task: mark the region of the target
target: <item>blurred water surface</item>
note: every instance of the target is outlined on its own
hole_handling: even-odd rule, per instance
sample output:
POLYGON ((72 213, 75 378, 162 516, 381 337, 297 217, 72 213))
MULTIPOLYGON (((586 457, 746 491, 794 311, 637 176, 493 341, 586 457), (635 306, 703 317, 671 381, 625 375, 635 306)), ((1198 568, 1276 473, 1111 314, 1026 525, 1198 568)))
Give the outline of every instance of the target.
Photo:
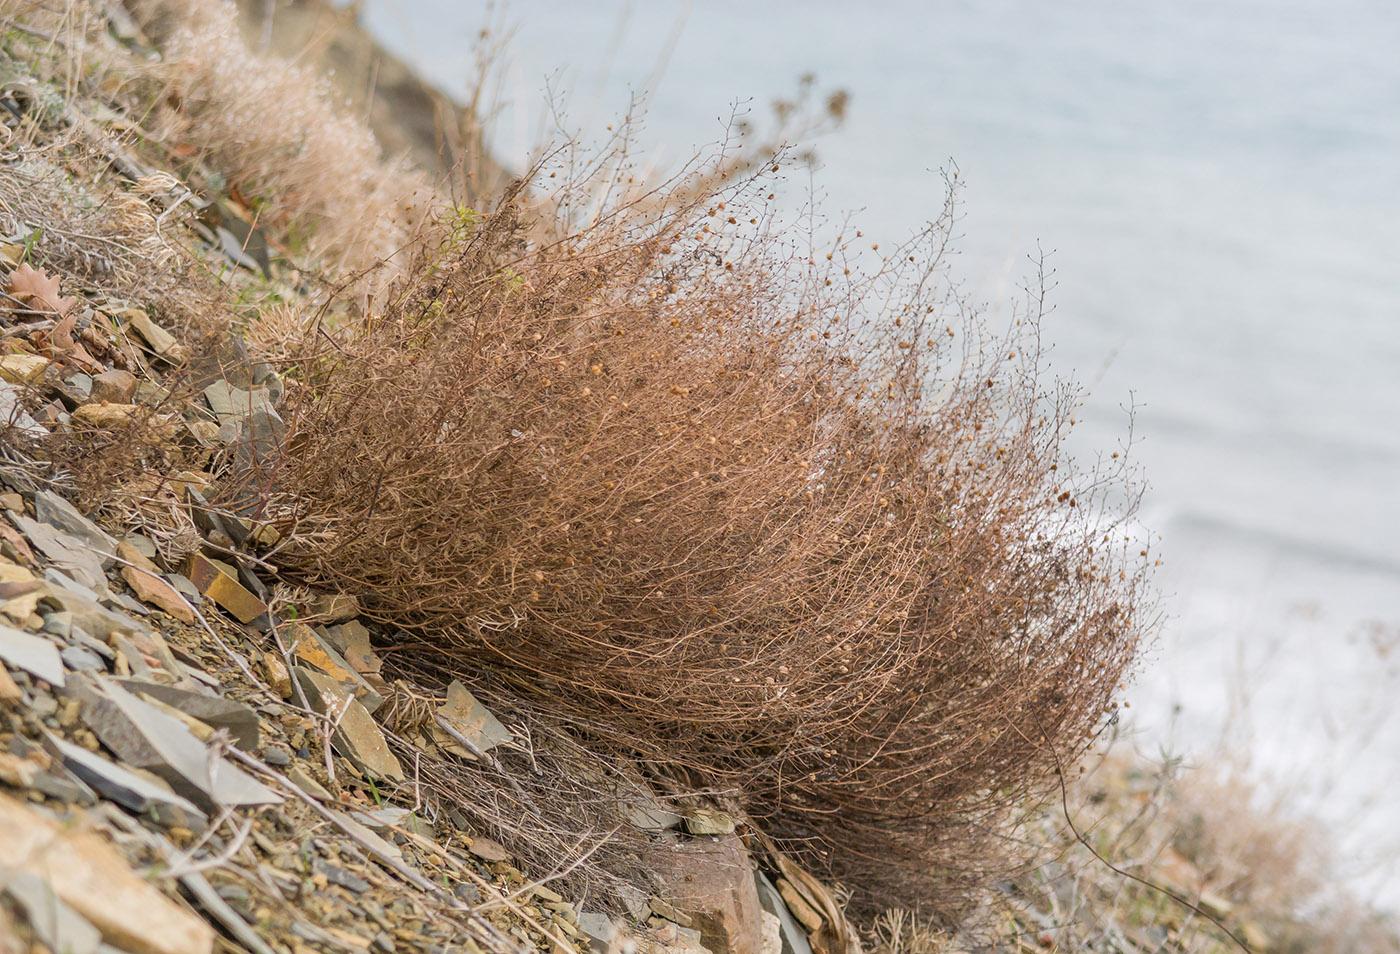
MULTIPOLYGON (((1106 0, 846 3, 832 0, 516 3, 503 13, 453 0, 369 0, 367 23, 448 89, 464 88, 477 31, 503 21, 514 29, 503 58, 504 104, 492 139, 498 156, 518 164, 551 132, 546 86, 563 95, 572 121, 593 129, 623 114, 632 93, 651 89, 640 149, 665 169, 720 138, 735 105, 761 120, 805 71, 852 94, 846 128, 820 141, 816 183, 829 214, 851 211, 868 237, 900 241, 942 206, 941 168, 954 160, 966 185, 957 268, 972 296, 997 308, 1013 298, 1038 246, 1053 252, 1055 312, 1047 326, 1055 367, 1093 386, 1075 442, 1084 454, 1114 446, 1126 427, 1123 404, 1137 403, 1137 454, 1152 480, 1142 522, 1161 535, 1169 622, 1132 695, 1144 740, 1203 755, 1224 739, 1246 750, 1257 773, 1289 789, 1298 806, 1328 818, 1359 871, 1400 856, 1400 702, 1400 417, 1400 4, 1367 0, 1187 0, 1147 5, 1106 0)), ((1394 906, 1400 897, 1395 878, 1372 871, 1362 882, 1394 906)))

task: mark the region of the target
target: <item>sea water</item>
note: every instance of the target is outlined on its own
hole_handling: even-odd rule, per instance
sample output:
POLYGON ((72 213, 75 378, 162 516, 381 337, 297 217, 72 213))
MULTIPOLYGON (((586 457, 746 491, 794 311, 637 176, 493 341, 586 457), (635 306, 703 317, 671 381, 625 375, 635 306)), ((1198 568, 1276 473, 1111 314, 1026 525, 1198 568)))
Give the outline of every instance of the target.
POLYGON ((956 269, 972 298, 1004 313, 1042 249, 1055 273, 1047 331, 1054 368, 1091 386, 1074 440, 1081 458, 1117 445, 1134 404, 1135 455, 1151 479, 1140 521, 1160 536, 1166 626, 1130 692, 1138 741, 1206 761, 1225 743, 1292 805, 1328 821, 1360 884, 1394 907, 1400 895, 1390 863, 1400 847, 1400 552, 1400 4, 1362 0, 1187 0, 1141 5, 1104 0, 850 3, 831 0, 518 2, 502 10, 448 0, 370 0, 367 24, 433 79, 458 91, 469 81, 472 44, 482 27, 511 27, 500 63, 503 97, 491 140, 498 157, 518 166, 554 131, 546 90, 583 129, 614 121, 646 92, 638 150, 661 171, 723 137, 736 109, 762 127, 773 99, 792 95, 803 72, 851 94, 845 128, 819 139, 815 186, 831 219, 849 211, 867 238, 896 243, 941 209, 944 170, 955 168, 964 187, 956 269))

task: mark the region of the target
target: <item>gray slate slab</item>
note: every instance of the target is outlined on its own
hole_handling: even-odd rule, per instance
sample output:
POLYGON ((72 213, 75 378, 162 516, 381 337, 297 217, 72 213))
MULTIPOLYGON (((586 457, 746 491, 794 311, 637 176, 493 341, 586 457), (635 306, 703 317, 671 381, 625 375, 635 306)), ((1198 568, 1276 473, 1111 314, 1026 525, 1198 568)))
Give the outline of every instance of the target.
POLYGON ((221 807, 278 804, 283 798, 222 757, 212 757, 207 747, 179 720, 131 694, 113 679, 100 678, 84 684, 82 694, 84 722, 121 761, 152 772, 170 784, 175 791, 201 805, 221 807))
POLYGON ((15 668, 21 669, 60 689, 65 686, 65 668, 58 648, 46 638, 29 634, 0 623, 0 660, 15 668))
POLYGON ((66 769, 91 788, 130 811, 149 818, 166 827, 182 827, 194 830, 207 824, 208 816, 192 803, 172 791, 168 785, 156 777, 133 771, 102 756, 49 734, 44 742, 51 754, 58 758, 66 769))

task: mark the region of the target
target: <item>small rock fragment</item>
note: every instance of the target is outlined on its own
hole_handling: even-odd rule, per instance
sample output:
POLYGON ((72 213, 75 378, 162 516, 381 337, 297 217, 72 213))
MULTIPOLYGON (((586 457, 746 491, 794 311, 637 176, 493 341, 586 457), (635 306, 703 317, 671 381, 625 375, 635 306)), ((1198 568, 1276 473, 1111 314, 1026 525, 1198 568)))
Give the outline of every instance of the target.
POLYGON ((94 671, 105 671, 106 665, 102 658, 92 651, 82 646, 70 646, 59 652, 63 662, 69 670, 77 672, 94 671))
MULTIPOLYGON (((513 740, 513 736, 486 707, 481 704, 460 682, 455 680, 448 686, 446 703, 437 711, 439 716, 484 752, 488 751, 496 746, 513 740)), ((463 757, 475 757, 470 751, 448 733, 434 724, 433 729, 434 740, 446 750, 463 757)))
POLYGON ((94 403, 128 404, 132 402, 136 392, 137 378, 127 370, 113 369, 92 377, 89 400, 94 403))
POLYGON ((343 656, 348 664, 361 675, 378 674, 382 668, 382 662, 373 651, 368 629, 357 620, 351 620, 340 625, 331 627, 327 630, 328 640, 343 656))
POLYGON ((17 788, 29 788, 33 783, 41 767, 34 762, 6 752, 0 751, 0 781, 17 788))
POLYGON ((95 548, 86 540, 49 524, 18 514, 10 514, 10 518, 31 543, 51 561, 50 573, 56 567, 78 584, 93 594, 95 599, 99 599, 108 591, 104 567, 106 561, 100 548, 95 548))
POLYGON ((187 352, 174 336, 153 321, 144 311, 134 308, 128 308, 118 313, 116 317, 126 322, 127 326, 143 339, 153 352, 176 362, 185 360, 187 352))
POLYGON ((270 651, 264 651, 259 658, 259 662, 271 688, 283 699, 290 699, 294 693, 289 672, 283 659, 278 655, 270 651))
POLYGON ((341 886, 357 894, 362 893, 370 888, 370 883, 364 879, 343 868, 329 863, 318 858, 313 861, 313 870, 323 875, 329 883, 341 886))
POLYGON ((271 396, 268 390, 260 388, 245 390, 236 387, 223 380, 218 380, 204 389, 204 397, 221 424, 227 421, 246 418, 259 408, 272 408, 271 396))
POLYGON ((313 797, 324 802, 333 802, 334 799, 330 792, 325 789, 320 782, 301 766, 295 766, 288 771, 287 776, 291 782, 313 797))
POLYGON ((725 813, 716 810, 704 808, 691 808, 685 812, 684 816, 687 830, 693 835, 722 835, 734 832, 736 827, 734 819, 725 813))
POLYGON ((261 720, 253 709, 236 701, 164 685, 125 679, 121 684, 130 691, 150 696, 215 729, 227 729, 234 744, 246 751, 254 751, 258 748, 261 720))
POLYGON ((15 668, 21 669, 59 688, 65 687, 65 672, 62 659, 56 646, 46 638, 31 635, 0 623, 0 660, 15 668))
POLYGON ((213 561, 195 552, 189 556, 185 569, 186 575, 201 593, 227 611, 242 623, 249 623, 268 612, 268 607, 239 583, 235 577, 225 572, 213 561))
POLYGON ((37 355, 20 353, 0 356, 0 380, 16 385, 30 385, 39 379, 50 363, 47 359, 37 355))
POLYGON ((358 599, 352 595, 342 594, 317 594, 309 602, 306 608, 308 615, 315 617, 317 621, 329 624, 343 623, 358 616, 361 611, 358 599))
POLYGON ((99 527, 63 497, 46 490, 39 490, 34 496, 35 517, 40 522, 55 527, 81 540, 89 547, 99 552, 104 562, 104 567, 110 567, 115 562, 113 557, 117 549, 117 541, 99 527))
POLYGON ((69 417, 71 424, 102 430, 118 430, 135 425, 149 428, 150 433, 164 440, 173 439, 178 425, 175 420, 153 414, 147 408, 133 404, 104 404, 86 404, 73 411, 69 417))
POLYGON ((9 706, 19 705, 23 700, 23 692, 8 673, 4 666, 0 666, 0 703, 9 706))

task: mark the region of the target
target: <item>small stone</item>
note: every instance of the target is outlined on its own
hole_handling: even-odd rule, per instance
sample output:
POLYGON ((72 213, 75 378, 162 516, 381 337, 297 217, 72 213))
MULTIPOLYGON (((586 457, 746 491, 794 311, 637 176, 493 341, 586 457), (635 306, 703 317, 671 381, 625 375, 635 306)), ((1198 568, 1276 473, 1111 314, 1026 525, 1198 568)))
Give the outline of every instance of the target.
POLYGON ((459 882, 452 887, 453 894, 459 901, 472 906, 481 900, 482 896, 478 887, 468 882, 459 882))
POLYGON ((119 550, 119 557, 124 552, 135 552, 148 562, 140 564, 142 568, 152 572, 160 572, 153 562, 157 558, 158 552, 154 542, 146 536, 136 533, 130 533, 121 542, 127 545, 128 550, 119 550))
POLYGON ((473 855, 487 862, 505 862, 511 858, 510 853, 498 843, 485 837, 473 837, 469 850, 473 855))
POLYGON ((356 620, 352 620, 341 625, 329 627, 328 634, 333 645, 340 650, 348 664, 361 675, 378 675, 382 669, 382 662, 372 649, 369 630, 356 620))
POLYGON ((73 626, 72 622, 73 614, 69 612, 54 612, 44 616, 41 631, 66 639, 70 636, 73 626))
POLYGON ((345 869, 335 865, 325 862, 318 858, 313 863, 313 870, 324 875, 329 883, 337 885, 358 894, 368 890, 370 886, 369 882, 345 869))
POLYGON ((50 362, 41 356, 29 354, 10 354, 0 356, 0 380, 17 385, 31 385, 40 378, 50 362))
POLYGON ((6 752, 0 751, 0 781, 17 788, 29 788, 40 770, 40 766, 31 761, 6 752))
POLYGON ((220 569, 214 562, 198 553, 189 556, 185 569, 186 575, 205 597, 210 599, 245 624, 268 612, 268 607, 239 583, 236 578, 220 569))
MULTIPOLYGON (((0 604, 0 612, 14 621, 24 623, 35 613, 39 602, 43 595, 44 585, 31 571, 14 564, 0 561, 0 604)), ((0 523, 0 529, 10 529, 0 523)), ((23 538, 16 536, 22 542, 23 538)))
POLYGON ((217 441, 220 428, 217 423, 210 421, 186 421, 185 426, 187 431, 198 444, 208 446, 212 445, 217 441))
POLYGON ((691 808, 684 814, 687 830, 693 835, 724 835, 734 832, 736 827, 734 819, 722 812, 716 810, 703 808, 691 808))
POLYGON ((62 401, 70 410, 90 401, 92 379, 87 373, 75 372, 54 385, 62 401))
POLYGON ((42 523, 55 527, 81 540, 102 555, 105 567, 113 566, 118 542, 99 527, 63 497, 46 490, 39 490, 34 496, 35 519, 42 523))
POLYGON ((113 591, 103 597, 102 603, 107 606, 121 609, 136 616, 151 616, 151 609, 144 604, 123 593, 113 591))
POLYGON ((253 709, 236 701, 164 685, 134 680, 126 680, 121 683, 126 689, 155 699, 214 729, 226 729, 233 743, 245 751, 254 751, 258 748, 261 720, 253 709))
POLYGON ((69 419, 73 425, 100 430, 120 430, 136 424, 141 424, 150 428, 152 433, 164 439, 174 438, 176 427, 175 422, 150 413, 148 409, 132 404, 101 403, 83 405, 72 412, 69 419))
POLYGON ((203 595, 188 578, 182 574, 171 573, 164 577, 173 588, 194 605, 202 605, 204 599, 203 595))
POLYGON ((19 493, 4 493, 0 495, 0 508, 10 511, 20 513, 24 513, 24 498, 19 493))
POLYGON ((127 370, 113 369, 92 377, 89 400, 94 403, 128 404, 132 402, 136 392, 137 378, 127 370))
MULTIPOLYGON (((481 704, 460 682, 455 680, 448 686, 446 702, 438 710, 438 715, 485 753, 498 745, 512 741, 513 736, 486 707, 481 704)), ((440 727, 435 724, 432 728, 434 739, 445 750, 464 757, 474 757, 473 753, 440 727)))
POLYGON ((102 658, 95 653, 85 647, 77 646, 71 646, 62 650, 60 654, 64 663, 70 670, 79 672, 90 671, 106 671, 106 665, 102 658))
POLYGON ((185 360, 187 352, 174 336, 153 321, 144 311, 134 308, 128 308, 118 313, 116 317, 122 320, 144 340, 156 354, 176 362, 185 360))
POLYGON ((16 706, 23 702, 23 693, 4 666, 0 666, 0 704, 8 706, 16 706))
POLYGON ((22 669, 60 689, 66 684, 63 661, 57 648, 48 639, 31 635, 4 625, 0 623, 0 659, 13 668, 22 669))
POLYGON ((191 625, 196 619, 194 610, 181 594, 161 576, 156 565, 131 543, 124 541, 118 544, 117 555, 131 565, 122 565, 121 575, 139 598, 160 608, 174 618, 191 625))
POLYGON ((32 692, 29 710, 37 719, 46 720, 56 715, 59 705, 52 693, 37 689, 32 692))
POLYGON ((283 659, 278 655, 270 651, 263 651, 259 657, 260 666, 271 688, 283 699, 290 699, 294 693, 289 672, 283 659))
POLYGON ((203 392, 206 400, 221 424, 227 421, 246 418, 256 410, 263 407, 271 409, 272 403, 270 394, 266 389, 256 388, 250 391, 235 387, 223 379, 209 385, 203 392))
POLYGON ((14 513, 10 518, 35 547, 49 559, 52 564, 44 576, 52 580, 51 574, 58 570, 98 599, 108 591, 104 567, 109 561, 102 554, 115 551, 103 551, 81 538, 52 526, 14 513))
POLYGON ((310 773, 300 766, 296 766, 288 771, 287 776, 291 782, 313 797, 324 802, 333 802, 334 798, 310 773))
POLYGON ((343 623, 358 616, 361 611, 358 599, 352 595, 342 594, 317 594, 308 603, 306 610, 308 615, 313 617, 318 621, 330 624, 343 623))
POLYGON ((657 915, 665 919, 685 927, 690 927, 693 921, 689 916, 678 910, 662 899, 653 897, 649 903, 650 909, 657 915))
POLYGON ((599 954, 614 949, 614 941, 618 939, 621 933, 619 929, 607 915, 591 913, 579 913, 577 920, 577 926, 589 940, 591 948, 599 954))

